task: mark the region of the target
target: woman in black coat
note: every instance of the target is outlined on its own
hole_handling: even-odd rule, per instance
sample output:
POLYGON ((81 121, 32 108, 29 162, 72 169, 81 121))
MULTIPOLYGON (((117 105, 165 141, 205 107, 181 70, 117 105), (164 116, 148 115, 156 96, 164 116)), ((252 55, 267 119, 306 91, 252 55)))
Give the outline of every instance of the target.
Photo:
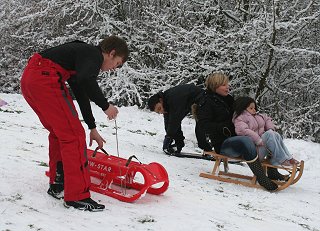
POLYGON ((233 123, 232 122, 234 98, 229 94, 229 78, 225 74, 219 73, 215 73, 206 78, 206 90, 204 95, 198 102, 194 108, 194 112, 193 113, 197 121, 196 130, 196 134, 198 142, 198 146, 205 151, 211 151, 213 147, 215 151, 220 154, 232 157, 243 157, 252 171, 257 177, 259 184, 268 190, 273 191, 277 189, 277 184, 271 181, 265 174, 259 161, 254 143, 252 141, 248 136, 236 136, 233 123))

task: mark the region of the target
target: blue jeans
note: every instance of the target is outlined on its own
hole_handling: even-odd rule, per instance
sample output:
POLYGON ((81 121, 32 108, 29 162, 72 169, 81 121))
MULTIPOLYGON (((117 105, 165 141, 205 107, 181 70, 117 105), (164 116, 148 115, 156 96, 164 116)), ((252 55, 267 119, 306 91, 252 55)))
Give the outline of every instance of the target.
POLYGON ((234 136, 229 138, 228 138, 222 143, 220 154, 230 157, 241 157, 248 161, 255 159, 257 156, 257 152, 256 147, 253 141, 247 136, 234 136))
POLYGON ((260 146, 258 150, 259 154, 259 159, 261 160, 265 158, 268 154, 271 157, 270 162, 273 165, 278 165, 282 164, 285 160, 288 160, 292 158, 292 156, 289 152, 285 145, 284 146, 283 140, 280 134, 272 130, 267 130, 261 137, 263 141, 264 145, 265 146, 260 146))

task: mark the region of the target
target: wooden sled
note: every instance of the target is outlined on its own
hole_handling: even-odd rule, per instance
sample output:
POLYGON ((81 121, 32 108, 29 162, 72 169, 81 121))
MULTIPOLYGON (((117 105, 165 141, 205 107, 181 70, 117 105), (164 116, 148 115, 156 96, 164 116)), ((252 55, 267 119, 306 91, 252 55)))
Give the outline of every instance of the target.
MULTIPOLYGON (((250 176, 229 172, 229 166, 228 164, 229 160, 236 160, 246 162, 243 158, 233 158, 218 154, 213 151, 204 153, 209 154, 215 158, 215 163, 213 169, 211 173, 200 173, 200 177, 203 177, 211 179, 219 180, 219 181, 231 183, 243 185, 248 187, 261 188, 265 189, 257 183, 257 180, 255 175, 250 176), (222 172, 219 168, 222 161, 224 168, 222 172)), ((263 168, 266 174, 268 167, 285 170, 289 173, 289 179, 286 181, 273 181, 278 184, 278 188, 276 191, 282 190, 288 187, 293 184, 297 183, 301 177, 303 173, 304 165, 304 160, 300 161, 300 164, 290 167, 284 166, 276 166, 272 165, 266 160, 261 163, 263 168)))

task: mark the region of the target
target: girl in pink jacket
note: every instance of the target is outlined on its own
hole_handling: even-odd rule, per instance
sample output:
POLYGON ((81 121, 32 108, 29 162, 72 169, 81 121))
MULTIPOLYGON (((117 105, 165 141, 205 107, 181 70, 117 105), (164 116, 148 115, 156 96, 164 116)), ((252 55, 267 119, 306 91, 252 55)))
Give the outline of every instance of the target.
POLYGON ((284 144, 281 135, 275 131, 275 127, 270 117, 267 116, 267 115, 256 112, 256 104, 255 100, 249 97, 239 97, 235 102, 235 111, 234 115, 233 120, 235 126, 235 130, 237 135, 248 136, 252 139, 258 148, 258 152, 260 160, 263 160, 266 156, 270 156, 270 164, 275 165, 291 166, 294 164, 299 164, 299 162, 293 158, 284 144))

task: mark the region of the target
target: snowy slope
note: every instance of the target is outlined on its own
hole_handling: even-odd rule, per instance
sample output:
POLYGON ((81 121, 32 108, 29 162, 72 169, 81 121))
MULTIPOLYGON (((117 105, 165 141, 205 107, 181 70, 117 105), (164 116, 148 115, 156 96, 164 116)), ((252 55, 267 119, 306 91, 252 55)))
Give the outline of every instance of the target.
MULTIPOLYGON (((169 189, 161 196, 147 195, 134 203, 126 203, 93 192, 91 197, 106 205, 106 211, 96 213, 84 212, 72 209, 66 209, 61 201, 56 200, 46 194, 48 186, 48 180, 43 173, 48 169, 44 166, 48 161, 48 154, 47 131, 43 128, 35 114, 26 103, 21 95, 5 94, 0 94, 0 98, 9 103, 0 108, 0 135, 1 139, 0 152, 0 230, 46 230, 84 230, 179 230, 225 230, 232 231, 245 230, 274 231, 278 230, 313 231, 320 231, 320 184, 319 180, 320 152, 320 144, 298 140, 286 139, 285 143, 296 158, 305 160, 305 171, 300 181, 296 184, 283 191, 276 193, 271 193, 261 190, 216 181, 199 177, 199 172, 211 172, 213 162, 204 160, 184 159, 164 155, 161 149, 164 133, 162 116, 132 107, 119 108, 120 113, 117 119, 119 147, 119 156, 126 158, 135 154, 142 163, 158 162, 163 165, 168 172, 170 181, 169 189)), ((105 148, 108 152, 117 155, 114 121, 108 121, 101 110, 93 105, 98 128, 101 133, 107 141, 105 148)), ((196 147, 194 132, 194 121, 186 118, 183 122, 183 128, 186 139, 185 151, 194 151, 196 147)), ((248 173, 249 169, 245 166, 230 165, 233 171, 248 173)))

